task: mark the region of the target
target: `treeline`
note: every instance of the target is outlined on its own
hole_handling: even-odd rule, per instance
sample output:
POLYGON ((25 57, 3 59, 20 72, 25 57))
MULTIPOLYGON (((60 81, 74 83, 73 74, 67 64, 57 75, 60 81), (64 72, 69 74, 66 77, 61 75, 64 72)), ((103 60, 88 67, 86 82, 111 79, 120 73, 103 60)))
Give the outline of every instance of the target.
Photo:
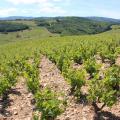
POLYGON ((29 26, 21 23, 15 23, 4 21, 0 21, 0 32, 6 33, 7 32, 13 32, 27 29, 29 28, 29 26))
POLYGON ((63 35, 74 35, 89 34, 94 34, 106 31, 111 29, 111 23, 109 22, 99 22, 92 20, 86 19, 88 18, 76 17, 58 17, 54 18, 42 18, 44 19, 38 18, 37 17, 36 22, 38 26, 46 27, 49 31, 53 33, 57 33, 63 35))

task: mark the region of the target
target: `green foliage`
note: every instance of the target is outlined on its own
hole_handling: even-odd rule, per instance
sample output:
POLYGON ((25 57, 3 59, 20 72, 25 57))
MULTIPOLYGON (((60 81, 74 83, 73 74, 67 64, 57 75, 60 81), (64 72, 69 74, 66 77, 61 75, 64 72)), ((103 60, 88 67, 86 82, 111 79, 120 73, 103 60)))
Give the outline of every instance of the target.
POLYGON ((112 87, 113 90, 116 90, 116 92, 119 92, 118 94, 120 94, 120 91, 119 93, 120 87, 120 67, 115 65, 114 65, 108 69, 105 74, 107 77, 105 82, 106 86, 108 85, 112 87))
POLYGON ((28 60, 24 66, 25 68, 23 72, 24 76, 27 80, 27 84, 29 91, 30 91, 34 94, 38 92, 36 91, 39 91, 39 83, 40 85, 39 80, 39 73, 38 66, 40 62, 40 54, 39 56, 40 53, 39 52, 35 52, 34 55, 33 63, 28 63, 28 60))
POLYGON ((67 70, 70 66, 70 61, 68 57, 63 54, 62 54, 59 59, 57 63, 57 65, 60 71, 64 74, 68 71, 67 70))
POLYGON ((95 77, 93 76, 99 72, 100 65, 97 65, 94 59, 87 59, 89 60, 85 61, 85 63, 84 63, 86 71, 90 74, 91 77, 95 77))
POLYGON ((29 28, 28 25, 18 23, 6 22, 5 21, 3 22, 4 21, 0 22, 0 32, 5 32, 3 33, 8 32, 12 32, 17 31, 24 30, 29 28))
MULTIPOLYGON (((50 33, 46 28, 42 27, 38 27, 34 22, 35 21, 26 21, 23 20, 19 21, 8 21, 12 24, 15 24, 16 26, 16 24, 20 26, 22 23, 22 25, 26 25, 30 28, 28 29, 18 31, 10 32, 1 32, 0 35, 0 45, 2 45, 6 44, 20 41, 21 42, 27 40, 28 42, 28 39, 30 43, 31 40, 35 40, 33 41, 40 39, 38 40, 45 38, 53 37, 54 36, 58 36, 58 35, 50 33), (5 33, 7 34, 4 34, 5 33)), ((11 25, 12 27, 15 25, 11 25)))
POLYGON ((7 90, 8 90, 10 86, 8 81, 7 78, 3 77, 0 77, 0 96, 3 96, 7 90))
POLYGON ((99 110, 103 109, 103 107, 108 106, 108 107, 112 107, 116 102, 118 97, 118 93, 120 96, 119 89, 120 82, 120 78, 119 74, 118 69, 117 69, 113 67, 114 68, 110 68, 107 72, 105 76, 102 80, 99 80, 99 75, 97 75, 90 81, 89 82, 89 91, 88 100, 92 101, 97 107, 97 102, 103 103, 103 104, 99 110))
POLYGON ((28 90, 34 94, 39 90, 39 83, 38 79, 27 78, 27 82, 28 90))
MULTIPOLYGON (((84 72, 77 70, 73 70, 72 62, 76 62, 82 65, 85 70, 92 75, 92 79, 90 80, 88 85, 89 89, 89 97, 88 95, 89 100, 96 103, 99 102, 103 103, 103 106, 106 105, 111 107, 116 102, 119 95, 119 71, 119 67, 113 66, 114 62, 116 58, 120 53, 120 30, 115 29, 107 32, 95 35, 76 36, 72 37, 73 36, 63 37, 57 37, 47 38, 41 41, 38 34, 38 38, 34 33, 39 32, 31 30, 30 35, 33 36, 31 41, 27 41, 12 43, 0 46, 0 94, 3 95, 13 84, 14 86, 17 81, 16 77, 23 74, 26 79, 29 90, 34 94, 39 93, 39 79, 38 74, 39 56, 33 51, 40 50, 41 54, 45 55, 53 61, 61 71, 65 78, 70 80, 71 85, 74 91, 74 95, 79 97, 82 93, 81 88, 84 85, 86 85, 84 76, 84 72), (110 69, 106 72, 104 74, 105 77, 101 80, 99 80, 99 67, 94 59, 95 55, 100 55, 104 61, 106 59, 110 59, 112 62, 110 69), (30 58, 33 62, 28 62, 30 58), (20 56, 17 58, 14 56, 20 56)), ((56 102, 54 103, 48 101, 44 101, 49 105, 50 103, 51 108, 47 106, 47 110, 56 107, 56 102)), ((52 109, 53 111, 52 116, 58 114, 59 109, 52 109)), ((8 37, 7 41, 13 38, 12 37, 8 37)), ((52 25, 52 21, 50 21, 48 25, 52 25)), ((50 101, 54 101, 54 97, 52 97, 50 101)), ((27 32, 22 33, 25 34, 29 34, 28 30, 27 32)), ((47 114, 45 109, 42 110, 47 114)), ((13 33, 8 34, 13 36, 13 33)), ((57 22, 61 22, 59 19, 57 22)), ((37 99, 39 100, 39 96, 37 99)), ((3 39, 3 37, 0 38, 3 39)), ((46 106, 43 107, 46 108, 46 106)), ((40 100, 41 102, 41 97, 40 100)))
POLYGON ((50 32, 55 33, 61 34, 62 36, 65 35, 74 35, 89 34, 93 34, 103 32, 107 30, 110 30, 111 23, 107 22, 95 22, 95 21, 84 18, 76 17, 58 17, 56 18, 52 18, 51 20, 51 18, 40 20, 42 19, 37 19, 36 22, 38 26, 46 27, 50 32))
POLYGON ((7 64, 7 65, 0 68, 0 96, 4 96, 5 93, 6 95, 7 90, 8 90, 13 86, 16 84, 17 80, 17 74, 18 76, 17 71, 18 70, 14 70, 10 65, 11 64, 7 64))
POLYGON ((73 59, 75 63, 82 64, 83 63, 83 59, 82 52, 79 51, 81 50, 76 50, 78 51, 75 51, 73 59))
POLYGON ((71 85, 71 92, 73 92, 76 97, 79 98, 81 98, 79 97, 83 94, 81 92, 81 88, 84 84, 85 86, 85 71, 73 70, 75 71, 70 71, 69 74, 68 80, 69 78, 71 85))
POLYGON ((63 101, 58 99, 57 97, 58 97, 55 93, 50 90, 51 89, 46 88, 46 89, 39 92, 35 95, 36 102, 36 106, 38 110, 42 112, 42 115, 41 120, 49 120, 54 119, 64 111, 64 107, 63 103, 64 103, 63 101))
POLYGON ((33 118, 33 120, 40 120, 38 115, 34 115, 33 118))
POLYGON ((13 58, 15 59, 11 61, 10 61, 3 66, 0 67, 0 74, 1 72, 0 79, 0 88, 1 86, 0 92, 0 96, 2 95, 9 89, 16 84, 17 80, 18 77, 20 76, 24 76, 27 80, 28 89, 33 93, 36 93, 38 91, 39 87, 39 72, 37 68, 38 68, 39 61, 40 59, 39 52, 36 52, 33 54, 34 58, 34 63, 29 63, 28 58, 26 57, 22 57, 22 58, 18 56, 13 58))

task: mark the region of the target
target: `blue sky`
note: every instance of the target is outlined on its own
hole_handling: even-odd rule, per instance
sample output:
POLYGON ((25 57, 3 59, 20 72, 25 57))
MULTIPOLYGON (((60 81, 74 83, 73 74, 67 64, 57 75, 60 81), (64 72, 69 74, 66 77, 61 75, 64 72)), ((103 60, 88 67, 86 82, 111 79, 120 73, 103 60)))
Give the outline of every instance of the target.
POLYGON ((36 16, 34 17, 41 16, 100 16, 105 17, 116 18, 120 19, 120 0, 0 0, 0 17, 13 16, 36 16))

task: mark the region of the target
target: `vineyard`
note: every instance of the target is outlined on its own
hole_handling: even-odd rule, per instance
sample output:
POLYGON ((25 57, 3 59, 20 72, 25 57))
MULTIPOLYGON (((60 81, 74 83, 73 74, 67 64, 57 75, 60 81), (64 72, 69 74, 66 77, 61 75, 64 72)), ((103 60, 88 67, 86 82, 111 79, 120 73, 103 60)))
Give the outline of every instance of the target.
POLYGON ((56 37, 52 37, 44 38, 40 40, 39 39, 28 41, 19 41, 14 43, 10 43, 0 46, 0 120, 31 120, 29 119, 38 120, 100 120, 120 120, 120 29, 118 28, 106 32, 94 35, 89 35, 56 37))

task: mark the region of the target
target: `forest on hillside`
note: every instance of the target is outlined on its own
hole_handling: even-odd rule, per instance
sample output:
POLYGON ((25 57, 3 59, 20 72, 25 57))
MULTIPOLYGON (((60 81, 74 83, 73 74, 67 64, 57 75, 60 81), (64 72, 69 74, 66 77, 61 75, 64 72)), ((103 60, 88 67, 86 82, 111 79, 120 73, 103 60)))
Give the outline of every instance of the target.
POLYGON ((61 34, 62 36, 67 35, 77 35, 90 34, 94 34, 103 32, 111 29, 111 25, 114 23, 108 22, 99 22, 94 20, 86 19, 88 18, 76 17, 57 17, 55 18, 46 18, 40 19, 42 18, 37 18, 36 21, 37 25, 42 27, 46 27, 50 32, 55 33, 61 34))
POLYGON ((0 21, 0 32, 5 32, 3 33, 8 32, 13 32, 27 29, 29 28, 28 25, 23 24, 19 23, 15 23, 4 21, 0 21))

